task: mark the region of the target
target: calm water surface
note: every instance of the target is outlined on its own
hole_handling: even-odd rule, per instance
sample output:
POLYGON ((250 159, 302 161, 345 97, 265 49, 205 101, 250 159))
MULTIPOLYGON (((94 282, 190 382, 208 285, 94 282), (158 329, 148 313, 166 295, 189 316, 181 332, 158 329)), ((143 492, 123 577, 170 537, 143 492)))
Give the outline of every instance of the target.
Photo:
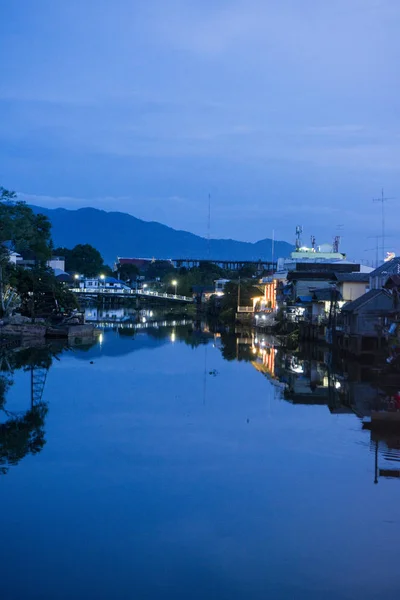
MULTIPOLYGON (((60 353, 48 370, 28 367, 36 362, 27 353, 14 368, 13 384, 7 392, 1 420, 4 425, 19 417, 20 432, 31 428, 32 448, 3 425, 0 453, 4 472, 0 477, 1 513, 1 600, 214 599, 225 600, 292 599, 399 599, 400 479, 380 477, 375 485, 375 444, 355 413, 324 404, 324 374, 309 388, 302 366, 295 365, 279 378, 286 383, 271 382, 277 353, 268 350, 267 360, 255 343, 239 339, 226 343, 219 337, 191 331, 185 326, 142 331, 106 331, 92 348, 76 348, 60 353), (32 402, 44 408, 39 417, 28 413, 32 402), (41 418, 43 423, 45 445, 41 441, 41 418)), ((378 454, 379 468, 396 468, 396 452, 384 443, 378 454)))

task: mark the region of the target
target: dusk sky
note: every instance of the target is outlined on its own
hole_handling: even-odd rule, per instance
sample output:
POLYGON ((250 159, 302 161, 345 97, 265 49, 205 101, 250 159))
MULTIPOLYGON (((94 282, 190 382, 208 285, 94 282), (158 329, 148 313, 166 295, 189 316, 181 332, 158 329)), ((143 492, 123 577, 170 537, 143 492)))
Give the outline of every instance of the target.
MULTIPOLYGON (((124 211, 147 220, 155 220, 202 235, 207 233, 207 195, 212 194, 211 236, 253 241, 270 236, 273 228, 278 238, 293 241, 295 224, 304 225, 304 243, 315 233, 318 244, 332 239, 342 224, 343 248, 353 258, 374 258, 374 252, 363 252, 376 243, 367 236, 380 234, 380 207, 372 202, 383 186, 387 195, 396 198, 387 203, 387 234, 396 235, 400 222, 400 84, 400 1, 394 0, 34 0, 2 1, 0 49, 0 185, 17 190, 23 199, 42 206, 74 208, 84 206, 124 211)), ((400 253, 400 239, 391 236, 386 245, 400 253)))

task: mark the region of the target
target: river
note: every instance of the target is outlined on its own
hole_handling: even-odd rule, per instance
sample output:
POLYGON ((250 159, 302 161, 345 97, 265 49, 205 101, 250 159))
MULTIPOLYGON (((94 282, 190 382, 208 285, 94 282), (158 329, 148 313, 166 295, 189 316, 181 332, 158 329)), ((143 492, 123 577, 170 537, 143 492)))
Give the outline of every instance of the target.
POLYGON ((375 389, 359 372, 353 379, 329 368, 329 356, 313 360, 284 355, 273 340, 247 332, 214 334, 206 327, 179 321, 143 327, 104 328, 96 344, 16 350, 2 354, 2 404, 0 436, 1 556, 1 600, 131 600, 209 600, 286 600, 399 599, 400 591, 398 569, 400 482, 397 471, 400 454, 398 436, 376 438, 362 427, 362 413, 375 389))

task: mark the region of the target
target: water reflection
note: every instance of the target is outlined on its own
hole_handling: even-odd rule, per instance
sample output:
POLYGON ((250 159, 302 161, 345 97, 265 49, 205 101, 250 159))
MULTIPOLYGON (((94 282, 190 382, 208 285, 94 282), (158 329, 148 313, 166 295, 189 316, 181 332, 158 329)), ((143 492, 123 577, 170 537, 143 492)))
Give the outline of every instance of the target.
MULTIPOLYGON (((54 360, 60 360, 60 354, 71 348, 62 343, 46 344, 42 341, 36 342, 36 345, 32 346, 33 341, 28 342, 28 346, 18 346, 13 349, 0 349, 0 474, 6 474, 11 466, 17 465, 26 455, 39 453, 45 445, 45 420, 49 407, 48 402, 43 400, 44 391, 48 372, 52 365, 54 360), (27 408, 21 411, 7 405, 7 395, 14 382, 14 378, 18 371, 28 372, 30 380, 29 394, 26 399, 27 408)), ((75 345, 74 349, 86 350, 91 344, 79 346, 75 345)))
POLYGON ((362 423, 379 391, 388 395, 397 383, 354 364, 338 362, 326 351, 305 348, 295 353, 286 351, 275 338, 255 335, 251 330, 230 330, 196 321, 137 329, 120 326, 102 329, 102 337, 92 347, 15 349, 3 353, 0 373, 3 427, 0 431, 0 465, 9 476, 1 478, 3 565, 2 591, 5 598, 39 597, 44 600, 78 597, 124 600, 133 596, 153 600, 189 598, 249 599, 343 600, 353 598, 398 598, 397 545, 400 528, 397 517, 397 474, 400 440, 396 432, 362 430, 362 423))
MULTIPOLYGON (((400 387, 400 379, 393 375, 389 376, 356 363, 344 362, 333 358, 330 350, 317 348, 304 348, 295 353, 287 351, 276 338, 245 329, 227 329, 218 324, 211 325, 191 319, 161 320, 148 312, 149 321, 131 320, 132 310, 114 309, 114 321, 103 320, 99 324, 103 331, 96 342, 73 348, 76 359, 92 362, 102 356, 117 357, 148 349, 155 349, 168 344, 183 343, 192 348, 205 346, 204 362, 203 403, 206 399, 208 376, 219 374, 208 366, 207 348, 210 344, 219 351, 225 361, 247 362, 273 386, 275 398, 297 405, 325 405, 331 414, 353 414, 357 427, 371 429, 368 445, 375 458, 375 478, 399 476, 400 470, 385 463, 400 462, 400 432, 373 431, 368 421, 372 411, 383 407, 390 411, 400 387), (377 455, 385 462, 378 467, 377 455)), ((2 351, 0 357, 0 408, 2 415, 0 426, 0 466, 4 474, 10 466, 17 464, 25 455, 39 453, 45 445, 45 419, 50 405, 43 398, 47 375, 54 361, 62 359, 62 354, 72 349, 65 346, 52 344, 2 351), (18 370, 28 371, 30 378, 30 393, 25 411, 17 412, 7 405, 7 394, 18 370)), ((99 312, 91 314, 96 319, 111 319, 111 312, 99 312)))
POLYGON ((255 332, 237 328, 234 334, 221 334, 221 351, 224 358, 230 360, 247 361, 275 387, 276 397, 296 405, 315 405, 326 406, 331 414, 346 414, 353 415, 360 428, 369 429, 371 437, 369 447, 375 458, 375 484, 379 477, 400 477, 400 469, 387 463, 400 463, 400 426, 395 423, 380 427, 372 426, 370 418, 373 411, 398 411, 400 404, 400 375, 387 373, 384 368, 379 369, 335 357, 330 350, 322 347, 303 347, 296 353, 291 352, 282 347, 279 339, 266 335, 260 335, 255 332), (384 462, 383 466, 378 467, 378 455, 384 462))

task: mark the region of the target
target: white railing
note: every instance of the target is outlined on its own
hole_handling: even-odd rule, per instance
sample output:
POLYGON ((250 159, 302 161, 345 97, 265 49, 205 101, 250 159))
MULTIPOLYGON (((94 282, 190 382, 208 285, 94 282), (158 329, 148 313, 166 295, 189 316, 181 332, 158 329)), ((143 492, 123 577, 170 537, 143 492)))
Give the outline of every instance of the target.
POLYGON ((115 288, 96 288, 92 287, 88 288, 72 288, 73 293, 92 294, 114 294, 131 295, 135 296, 137 295, 158 298, 163 298, 173 300, 188 302, 193 302, 193 298, 182 295, 174 294, 170 294, 161 292, 146 290, 139 289, 137 290, 133 289, 115 288))
POLYGON ((188 302, 193 302, 193 298, 182 295, 176 294, 171 294, 160 292, 154 291, 142 290, 138 289, 136 293, 135 289, 134 293, 139 295, 156 297, 161 298, 166 298, 185 301, 188 302))
POLYGON ((252 306, 238 306, 237 308, 237 312, 240 313, 253 313, 254 311, 254 307, 252 306))

